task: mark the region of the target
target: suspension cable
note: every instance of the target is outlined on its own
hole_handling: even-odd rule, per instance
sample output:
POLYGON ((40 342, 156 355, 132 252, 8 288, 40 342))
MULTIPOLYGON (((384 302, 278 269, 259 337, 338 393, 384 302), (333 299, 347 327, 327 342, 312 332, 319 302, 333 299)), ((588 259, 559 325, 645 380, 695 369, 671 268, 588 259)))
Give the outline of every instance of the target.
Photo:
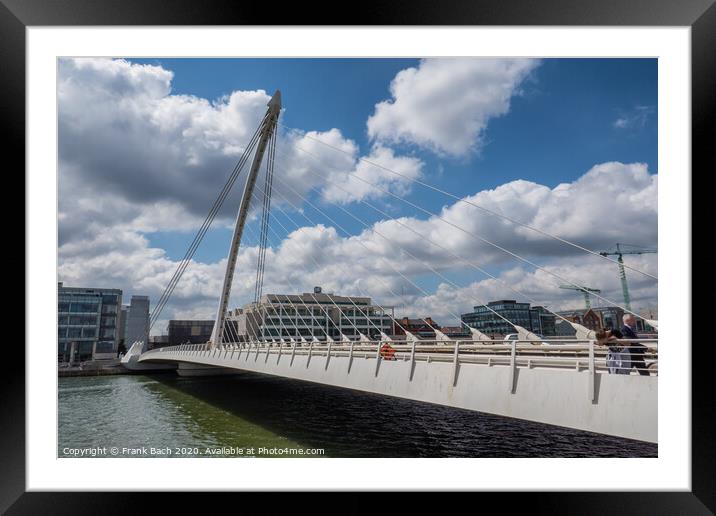
MULTIPOLYGON (((350 296, 347 297, 356 310, 358 310, 362 315, 366 317, 367 322, 380 332, 383 332, 383 327, 379 328, 370 318, 370 315, 365 312, 354 302, 350 296)), ((289 220, 299 229, 299 225, 288 216, 284 210, 280 208, 280 204, 275 207, 289 220)), ((402 329, 405 333, 406 328, 396 321, 395 317, 391 317, 392 322, 402 329)), ((289 233, 289 230, 282 224, 278 218, 273 219, 280 225, 283 230, 289 233)), ((376 304, 383 314, 385 314, 387 310, 383 306, 376 304)), ((270 228, 278 240, 281 239, 280 235, 272 228, 270 228)), ((310 257, 316 266, 317 267, 321 267, 312 255, 310 257)), ((331 297, 331 301, 338 310, 341 311, 341 309, 331 297)), ((303 265, 303 270, 308 273, 310 271, 303 265)), ((369 297, 364 295, 362 289, 358 288, 359 292, 365 296, 363 297, 369 297)), ((354 326, 355 330, 360 333, 357 327, 354 326)), ((281 196, 285 203, 287 202, 283 196, 281 196)), ((430 324, 423 319, 428 325, 430 324)))
MULTIPOLYGON (((517 259, 526 263, 539 270, 557 278, 564 282, 568 283, 579 290, 586 292, 584 287, 549 270, 495 243, 488 240, 481 236, 471 232, 446 219, 440 215, 415 204, 400 196, 382 188, 361 178, 356 175, 355 178, 419 210, 428 215, 436 218, 468 235, 492 246, 517 259)), ((592 292, 589 293, 600 299, 620 308, 626 312, 640 318, 645 319, 642 316, 620 305, 615 301, 592 292)), ((336 202, 331 202, 343 211, 353 217, 353 215, 348 212, 336 202)), ((324 177, 319 176, 323 181, 333 182, 324 177)), ((303 151, 309 154, 313 155, 307 151, 303 151)))
MULTIPOLYGON (((607 256, 602 255, 598 252, 587 248, 578 244, 500 213, 491 210, 466 199, 434 186, 420 180, 398 172, 360 156, 357 159, 370 165, 379 168, 402 178, 451 198, 458 202, 467 204, 476 208, 484 212, 503 219, 575 248, 616 264, 620 262, 607 256)), ((350 156, 356 160, 355 155, 312 136, 307 133, 295 128, 280 124, 289 130, 297 132, 303 136, 319 143, 334 150, 350 156)), ((658 281, 658 277, 631 266, 623 264, 626 268, 658 281)), ((296 149, 308 152, 296 145, 296 149)), ((351 174, 360 179, 353 171, 348 174, 351 174)))
POLYGON ((259 250, 254 298, 255 303, 259 301, 262 291, 265 263, 267 228, 269 221, 270 213, 271 193, 273 174, 273 167, 275 155, 275 144, 276 140, 274 131, 271 135, 269 143, 269 150, 266 162, 265 189, 262 201, 261 235, 259 245, 259 250))
MULTIPOLYGON (((324 216, 350 237, 350 233, 346 230, 332 218, 306 198, 300 194, 294 189, 284 182, 283 184, 301 199, 309 205, 315 210, 324 216)), ((417 289, 421 291, 426 296, 430 296, 426 291, 399 271, 386 259, 382 258, 388 265, 393 270, 417 289)), ((509 324, 513 326, 513 323, 478 299, 476 299, 495 315, 509 324)), ((469 325, 463 321, 461 317, 448 309, 448 313, 468 329, 472 329, 469 325)), ((424 264, 433 272, 452 285, 458 287, 454 283, 438 272, 428 264, 424 264)), ((398 244, 404 252, 417 261, 420 261, 402 246, 398 244)), ((350 216, 355 218, 367 228, 370 228, 366 223, 355 217, 350 213, 346 212, 350 216)), ((370 250, 363 242, 357 241, 360 245, 370 252, 370 250)), ((391 241, 378 232, 373 230, 388 241, 391 241)), ((295 205, 289 202, 290 205, 296 209, 295 205)), ((288 202, 284 196, 284 201, 288 202)), ((423 320, 430 326, 424 318, 423 320)))
POLYGON ((257 141, 260 130, 266 118, 265 115, 246 147, 241 157, 235 166, 208 213, 201 226, 195 235, 184 256, 178 265, 173 275, 162 294, 150 317, 148 322, 147 333, 151 330, 169 299, 175 288, 189 264, 195 252, 219 211, 247 160, 257 141))
MULTIPOLYGON (((369 314, 365 312, 354 302, 350 296, 347 297, 353 305, 360 313, 366 317, 367 323, 371 325, 380 332, 383 332, 383 328, 376 325, 371 319, 369 314)), ((328 296, 329 299, 338 310, 341 315, 343 313, 342 309, 337 304, 329 294, 328 296)), ((309 293, 313 298, 316 303, 323 312, 326 317, 328 317, 327 312, 321 308, 321 304, 314 295, 309 293)), ((357 326, 348 318, 348 322, 352 325, 357 334, 361 334, 361 332, 357 326)), ((280 235, 271 226, 270 229, 277 239, 281 239, 280 235)), ((287 228, 277 219, 274 220, 286 231, 288 232, 287 228)), ((379 305, 375 305, 380 308, 384 316, 386 312, 385 308, 379 305)), ((292 282, 287 278, 286 278, 291 288, 296 290, 292 282)), ((311 255, 311 259, 318 265, 315 259, 311 255)), ((403 326, 398 324, 404 331, 406 330, 403 326)), ((303 266, 304 271, 308 272, 307 268, 303 266)), ((278 205, 278 209, 285 213, 278 205)), ((393 317, 391 317, 391 321, 395 322, 393 317)), ((304 302, 304 306, 308 309, 308 307, 304 302)))
MULTIPOLYGON (((414 229, 408 225, 403 223, 398 219, 392 218, 385 212, 381 210, 371 203, 361 199, 360 202, 371 208, 380 214, 401 226, 427 242, 446 252, 462 263, 501 283, 511 291, 525 298, 534 305, 542 306, 546 310, 562 320, 569 323, 570 321, 558 313, 551 310, 541 303, 524 293, 512 287, 509 283, 487 271, 478 265, 463 258, 444 246, 420 234, 414 229)), ((327 180, 333 184, 342 191, 346 193, 351 193, 339 186, 337 183, 327 180)))

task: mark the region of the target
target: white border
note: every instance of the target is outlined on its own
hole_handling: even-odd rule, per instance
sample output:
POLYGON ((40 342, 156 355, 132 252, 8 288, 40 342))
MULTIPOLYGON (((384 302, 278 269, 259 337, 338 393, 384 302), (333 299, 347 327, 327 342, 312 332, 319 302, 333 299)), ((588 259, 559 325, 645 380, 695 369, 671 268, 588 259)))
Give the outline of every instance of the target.
POLYGON ((27 490, 321 489, 485 489, 556 490, 561 489, 690 490, 691 420, 690 373, 691 335, 683 333, 690 320, 690 143, 690 28, 684 28, 206 28, 58 28, 30 27, 27 31, 27 253, 29 269, 27 276, 27 490), (569 57, 659 57, 659 197, 660 341, 659 452, 658 459, 275 459, 56 459, 56 356, 45 344, 56 342, 55 324, 48 324, 48 314, 56 313, 55 283, 56 279, 56 57, 65 55, 146 56, 284 56, 498 56, 569 57))

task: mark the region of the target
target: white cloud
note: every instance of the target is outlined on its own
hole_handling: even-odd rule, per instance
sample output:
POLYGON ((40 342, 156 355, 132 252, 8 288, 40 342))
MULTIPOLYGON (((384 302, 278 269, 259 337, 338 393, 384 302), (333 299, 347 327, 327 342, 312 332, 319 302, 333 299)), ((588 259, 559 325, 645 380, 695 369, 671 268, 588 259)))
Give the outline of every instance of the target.
MULTIPOLYGON (((106 225, 126 224, 140 231, 183 230, 199 227, 266 110, 269 95, 264 91, 235 91, 213 102, 199 97, 171 94, 172 73, 159 66, 139 65, 122 59, 60 59, 58 88, 59 118, 60 230, 62 243, 71 240, 90 222, 106 225)), ((366 165, 355 142, 344 137, 337 128, 322 132, 280 134, 275 185, 279 192, 295 202, 315 187, 327 199, 346 203, 368 197, 375 198, 385 194, 362 185, 351 188, 352 194, 345 197, 324 189, 330 180, 346 185, 353 171, 392 191, 406 193, 408 180, 366 165), (339 151, 315 141, 326 142, 339 151)), ((367 157, 413 178, 419 176, 423 163, 414 158, 395 156, 392 150, 376 146, 367 157)), ((218 216, 218 223, 232 224, 245 174, 244 170, 218 216)))
POLYGON ((355 163, 353 170, 331 175, 323 190, 323 197, 326 201, 344 203, 385 196, 385 191, 402 196, 406 195, 410 189, 411 179, 418 179, 421 175, 423 164, 418 158, 400 156, 396 156, 392 149, 377 144, 365 159, 355 163))
MULTIPOLYGON (((580 306, 581 297, 573 292, 557 289, 562 280, 532 268, 442 222, 439 218, 403 218, 377 222, 358 234, 349 236, 311 215, 313 223, 294 211, 290 215, 296 225, 282 222, 291 233, 279 242, 273 232, 269 232, 264 292, 310 291, 315 284, 340 294, 369 294, 382 304, 407 307, 405 313, 418 316, 432 315, 450 323, 452 313, 463 313, 481 301, 507 297, 526 300, 498 281, 488 278, 466 285, 451 286, 432 271, 455 278, 455 271, 480 276, 451 252, 481 267, 486 267, 519 292, 556 308, 580 306), (429 274, 443 284, 427 296, 410 282, 429 274), (441 245, 446 251, 428 243, 427 238, 441 245), (426 237, 419 239, 412 231, 426 237)), ((574 182, 551 188, 519 180, 467 197, 471 201, 597 249, 608 248, 618 241, 653 245, 656 241, 656 175, 649 175, 644 165, 609 163, 596 166, 574 182)), ((155 301, 178 265, 161 250, 151 248, 140 231, 119 225, 109 232, 102 224, 86 227, 81 243, 69 242, 60 247, 60 278, 71 285, 113 284, 128 291, 147 293, 155 301)), ((604 296, 620 302, 621 290, 615 265, 487 215, 464 203, 453 203, 442 210, 439 216, 535 261, 569 281, 603 290, 604 296)), ((211 319, 225 268, 225 260, 215 263, 192 262, 177 289, 166 314, 195 314, 211 319)), ((252 299, 255 277, 256 247, 241 248, 231 304, 240 305, 252 299)), ((634 272, 627 272, 636 305, 657 299, 655 282, 634 272)), ((657 275, 655 255, 630 257, 631 265, 657 275)))
MULTIPOLYGON (((178 264, 162 250, 150 246, 146 232, 196 229, 265 110, 268 95, 264 91, 236 92, 214 102, 190 96, 171 94, 171 72, 155 66, 142 66, 119 60, 61 60, 58 91, 60 107, 59 277, 65 284, 121 287, 126 295, 147 294, 155 304, 178 264)), ((299 227, 279 243, 269 234, 264 292, 310 291, 315 284, 340 294, 368 293, 384 304, 407 304, 409 309, 442 317, 446 306, 455 306, 455 311, 470 309, 476 288, 489 299, 506 296, 491 279, 456 289, 442 285, 432 296, 424 296, 395 270, 412 279, 432 273, 431 268, 447 273, 466 267, 451 252, 497 271, 527 292, 543 292, 565 297, 570 292, 543 290, 543 273, 525 272, 503 253, 460 232, 434 217, 384 220, 349 238, 322 219, 311 224, 296 211, 290 213, 299 227), (409 228, 449 249, 449 253, 430 245, 405 228, 409 228)), ((471 201, 595 249, 607 248, 619 241, 649 245, 656 243, 657 179, 643 164, 604 163, 594 167, 578 180, 552 188, 526 181, 516 181, 467 197, 471 201)), ((357 180, 356 176, 403 196, 411 182, 361 160, 360 147, 336 129, 323 132, 288 133, 281 136, 274 189, 299 207, 308 191, 317 188, 323 201, 344 204, 349 210, 368 209, 357 202, 385 195, 357 180), (342 153, 316 142, 316 138, 342 150, 342 153)), ((440 216, 467 230, 551 267, 561 267, 572 280, 603 288, 586 258, 565 246, 486 214, 464 203, 454 203, 441 210, 440 216)), ((226 260, 213 263, 191 262, 164 316, 213 318, 226 260)), ((478 128, 460 144, 468 150, 478 143, 488 119, 506 110, 518 81, 535 64, 527 61, 517 67, 492 65, 493 75, 507 72, 512 92, 490 109, 473 109, 471 116, 479 112, 478 128)), ((365 158, 414 179, 421 176, 423 164, 418 158, 397 155, 385 144, 390 138, 379 137, 365 158)), ((253 297, 257 250, 247 244, 241 248, 231 304, 242 305, 253 297)), ((653 288, 631 279, 635 299, 656 296, 653 288)), ((220 218, 225 224, 233 221, 238 198, 228 198, 220 218)), ((476 118, 463 119, 447 110, 464 127, 473 127, 476 118)), ((441 139, 428 143, 450 154, 463 147, 441 148, 441 139)), ((436 66, 425 61, 413 74, 436 66)), ((405 107, 400 93, 391 106, 405 107)), ((425 111, 426 121, 437 114, 425 111)), ((468 80, 458 72, 455 81, 468 80)), ((617 277, 604 269, 603 277, 617 277)), ((416 87, 424 88, 422 74, 416 87)))
MULTIPOLYGON (((241 145, 247 142, 265 111, 269 96, 263 91, 236 92, 213 103, 193 96, 170 94, 172 73, 157 66, 139 65, 120 60, 79 58, 60 60, 58 90, 59 118, 60 210, 64 211, 83 194, 91 201, 108 198, 121 199, 132 208, 125 215, 140 215, 144 210, 154 213, 156 204, 181 206, 188 215, 196 219, 203 218, 241 153, 241 145)), ((230 218, 230 210, 226 209, 220 215, 230 218)), ((179 225, 184 227, 187 217, 182 217, 179 225)), ((175 229, 167 219, 168 229, 175 229)))
MULTIPOLYGON (((422 235, 459 256, 470 257, 484 266, 503 263, 508 256, 489 242, 499 245, 519 255, 532 258, 572 255, 576 252, 574 248, 486 213, 471 204, 477 205, 595 250, 610 248, 617 242, 626 240, 632 243, 649 245, 657 241, 657 176, 649 174, 645 165, 637 164, 605 163, 596 166, 572 183, 562 184, 552 189, 535 183, 522 180, 513 181, 492 190, 485 190, 464 199, 470 203, 456 202, 444 208, 438 215, 423 219, 402 218, 380 222, 373 227, 396 246, 401 245, 422 260, 427 260, 436 265, 453 266, 458 262, 442 249, 427 244, 416 235, 422 235), (479 235, 483 240, 475 239, 469 235, 479 235)), ((400 262, 404 268, 419 267, 419 262, 404 255, 400 262)), ((385 253, 396 254, 390 245, 385 253)), ((376 242, 385 240, 376 235, 372 237, 376 242)))
MULTIPOLYGON (((122 59, 60 59, 58 85, 59 134, 59 244, 60 276, 70 285, 117 285, 128 295, 142 292, 156 301, 177 266, 162 250, 151 247, 144 233, 197 229, 265 111, 269 96, 265 91, 236 91, 213 102, 193 96, 171 94, 172 73, 160 66, 139 65, 122 59)), ((335 129, 323 132, 280 134, 275 191, 300 206, 300 198, 314 188, 338 201, 338 195, 321 191, 329 177, 345 183, 354 170, 386 188, 406 192, 405 180, 364 170, 358 146, 335 129), (316 138, 344 151, 339 152, 317 142, 316 138)), ((192 262, 174 295, 170 310, 179 313, 210 311, 224 272, 223 265, 192 262)), ((369 158, 416 178, 423 164, 418 159, 397 157, 390 150, 376 147, 369 158)), ((241 176, 214 224, 232 224, 243 180, 241 176)), ((345 203, 366 197, 375 198, 385 194, 364 189, 339 200, 345 203)), ((241 249, 246 271, 255 265, 255 250, 241 249)), ((253 273, 235 275, 239 290, 253 282, 253 273)))
POLYGON ((424 164, 420 159, 408 156, 397 156, 392 149, 379 145, 374 145, 367 156, 361 156, 359 147, 354 141, 344 137, 340 130, 334 128, 326 132, 309 131, 305 133, 291 132, 284 136, 277 152, 275 177, 279 181, 273 185, 279 192, 279 197, 287 197, 290 203, 301 203, 301 199, 309 190, 317 189, 324 201, 345 204, 363 200, 386 197, 388 192, 399 195, 408 194, 412 180, 421 177, 424 164))
POLYGON ((390 86, 392 99, 378 103, 367 123, 369 135, 377 141, 394 143, 403 142, 415 144, 439 153, 454 156, 464 155, 479 148, 483 141, 484 132, 490 119, 506 114, 510 107, 510 99, 519 92, 518 88, 527 75, 538 65, 538 61, 530 59, 441 58, 422 60, 418 66, 403 70, 396 75, 390 86))
MULTIPOLYGON (((583 294, 577 291, 560 289, 557 280, 549 274, 542 271, 529 270, 523 267, 515 267, 503 272, 498 276, 499 280, 487 279, 456 287, 442 282, 430 296, 409 296, 405 304, 407 313, 420 317, 431 316, 442 324, 457 324, 456 315, 471 312, 473 306, 500 299, 513 299, 529 303, 531 299, 553 311, 584 308, 583 294)), ((623 300, 617 265, 608 262, 589 259, 563 259, 554 260, 546 270, 568 278, 579 279, 581 285, 600 288, 602 300, 592 294, 591 301, 592 306, 612 306, 606 299, 623 306, 623 300)), ((656 306, 657 286, 654 281, 640 274, 627 272, 632 306, 637 311, 656 306)), ((651 274, 656 274, 656 255, 629 256, 628 264, 651 274)))

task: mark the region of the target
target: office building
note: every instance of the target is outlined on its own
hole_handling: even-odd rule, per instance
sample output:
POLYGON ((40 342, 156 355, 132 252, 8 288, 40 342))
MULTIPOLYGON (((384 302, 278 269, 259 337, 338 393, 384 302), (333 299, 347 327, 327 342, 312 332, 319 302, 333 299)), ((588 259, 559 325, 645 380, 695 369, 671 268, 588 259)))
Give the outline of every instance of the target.
POLYGON ((555 336, 555 316, 540 306, 531 307, 529 303, 519 303, 514 300, 500 300, 490 302, 486 305, 478 305, 473 308, 473 312, 461 315, 462 321, 471 327, 490 336, 500 338, 505 335, 516 332, 514 325, 518 325, 529 331, 545 336, 555 336))
POLYGON ((421 318, 414 318, 403 317, 403 318, 394 320, 394 328, 393 333, 397 336, 404 336, 406 330, 415 336, 424 339, 435 339, 435 329, 440 330, 440 325, 429 317, 421 318))
POLYGON ((215 320, 170 320, 167 329, 167 339, 166 344, 172 346, 190 343, 191 344, 202 344, 208 342, 211 336, 215 320))
POLYGON ((157 335, 149 337, 149 342, 148 349, 152 349, 164 347, 169 345, 169 339, 168 335, 157 335))
POLYGON ((119 318, 123 292, 118 289, 67 287, 58 282, 58 361, 74 363, 91 360, 111 359, 117 356, 119 337, 119 318))
POLYGON ((440 331, 448 337, 452 339, 472 339, 472 332, 463 325, 461 326, 444 326, 440 328, 440 331))
POLYGON ((119 312, 118 323, 118 340, 120 347, 124 344, 125 350, 129 348, 126 342, 126 332, 127 318, 129 307, 126 305, 121 305, 119 312))
MULTIPOLYGON (((599 314, 594 309, 590 308, 588 309, 581 309, 564 311, 558 312, 559 315, 568 321, 579 324, 590 330, 597 331, 603 327, 602 320, 599 314)), ((563 330, 559 330, 561 334, 565 334, 568 330, 569 325, 562 320, 562 326, 563 330)), ((576 334, 576 329, 573 333, 576 334)))
POLYGON ((546 337, 556 335, 556 315, 542 306, 536 305, 531 308, 538 313, 538 324, 534 327, 538 329, 533 331, 546 337))
POLYGON ((126 324, 125 346, 128 350, 135 342, 140 341, 148 344, 149 318, 149 297, 141 295, 132 295, 127 313, 126 324))
MULTIPOLYGON (((572 322, 578 323, 592 330, 598 330, 602 328, 611 329, 620 329, 623 325, 623 317, 625 312, 622 308, 614 306, 609 306, 605 307, 593 307, 589 309, 577 309, 558 312, 559 315, 572 322)), ((646 323, 640 318, 636 318, 636 331, 639 333, 653 333, 654 329, 646 323)), ((562 320, 558 332, 559 335, 563 335, 572 336, 576 334, 575 329, 562 320)))
POLYGON ((379 337, 381 331, 389 335, 392 331, 393 311, 372 304, 371 298, 367 297, 339 296, 332 293, 323 293, 320 287, 315 287, 313 293, 291 294, 265 294, 258 303, 251 303, 231 313, 229 319, 236 321, 238 339, 243 340, 259 339, 298 338, 326 340, 326 335, 336 340, 341 339, 341 334, 351 339, 358 339, 360 333, 371 338, 379 337))

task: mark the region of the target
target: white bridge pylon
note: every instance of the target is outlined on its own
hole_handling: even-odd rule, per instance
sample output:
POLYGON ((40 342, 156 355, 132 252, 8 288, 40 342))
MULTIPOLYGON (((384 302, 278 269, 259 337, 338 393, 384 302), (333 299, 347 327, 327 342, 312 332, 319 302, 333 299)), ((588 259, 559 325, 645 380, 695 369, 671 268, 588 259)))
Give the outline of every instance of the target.
POLYGON ((268 104, 268 109, 260 130, 259 138, 253 161, 246 179, 229 250, 227 264, 219 304, 210 343, 212 347, 220 344, 223 337, 223 331, 235 268, 242 235, 259 170, 270 138, 275 134, 281 107, 281 92, 277 89, 268 104))

